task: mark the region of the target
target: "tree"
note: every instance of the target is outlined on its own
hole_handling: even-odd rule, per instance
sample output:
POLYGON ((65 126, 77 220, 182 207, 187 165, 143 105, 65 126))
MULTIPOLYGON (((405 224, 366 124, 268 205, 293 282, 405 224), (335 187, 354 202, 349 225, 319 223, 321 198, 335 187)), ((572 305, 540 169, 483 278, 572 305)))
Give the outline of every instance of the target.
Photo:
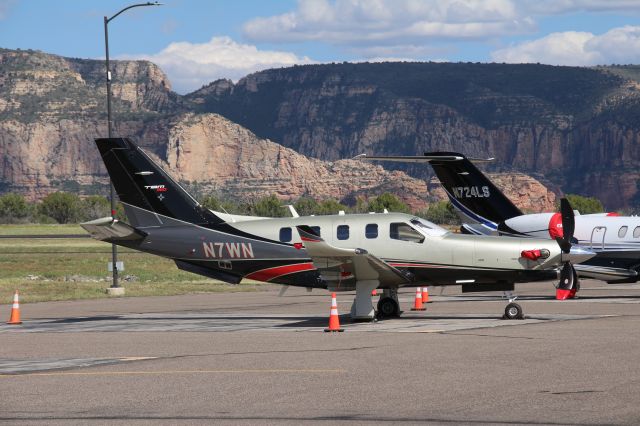
POLYGON ((23 196, 15 193, 8 193, 0 197, 0 219, 6 222, 12 223, 14 222, 25 221, 32 212, 32 207, 27 202, 23 196))
POLYGON ((252 211, 254 215, 265 217, 283 217, 287 215, 287 211, 282 205, 280 200, 273 194, 262 198, 257 201, 253 207, 252 211))
POLYGON ((346 211, 347 207, 334 199, 323 200, 318 206, 317 213, 319 215, 332 215, 338 214, 339 211, 346 211))
POLYGON ((105 197, 96 195, 92 195, 81 200, 81 216, 82 220, 91 220, 107 216, 111 216, 111 209, 109 200, 105 197))
POLYGON ((216 211, 221 211, 221 203, 219 199, 213 195, 206 195, 200 202, 202 206, 208 209, 216 211))
POLYGON ((54 192, 45 197, 39 207, 40 212, 46 216, 51 217, 59 223, 76 223, 80 219, 82 211, 81 206, 81 202, 78 196, 74 194, 63 192, 54 192))
POLYGON ((385 208, 390 212, 394 212, 409 213, 410 211, 409 207, 392 194, 388 193, 384 193, 379 196, 369 201, 368 211, 375 212, 383 212, 385 208))
POLYGON ((444 225, 459 225, 460 223, 459 217, 455 211, 455 209, 449 201, 440 201, 439 202, 431 204, 427 210, 418 213, 418 216, 422 217, 433 223, 444 225))
POLYGON ((294 203, 294 207, 300 216, 307 216, 315 214, 318 214, 319 206, 318 202, 314 199, 309 197, 302 197, 294 203))
POLYGON ((367 213, 369 212, 368 208, 368 204, 367 200, 363 197, 357 197, 355 206, 350 210, 354 213, 367 213))
MULTIPOLYGON (((578 210, 580 214, 584 214, 597 213, 604 212, 604 208, 600 200, 594 197, 586 197, 574 194, 566 194, 565 197, 569 201, 571 205, 574 210, 578 210)), ((559 200, 558 205, 559 207, 559 200)))

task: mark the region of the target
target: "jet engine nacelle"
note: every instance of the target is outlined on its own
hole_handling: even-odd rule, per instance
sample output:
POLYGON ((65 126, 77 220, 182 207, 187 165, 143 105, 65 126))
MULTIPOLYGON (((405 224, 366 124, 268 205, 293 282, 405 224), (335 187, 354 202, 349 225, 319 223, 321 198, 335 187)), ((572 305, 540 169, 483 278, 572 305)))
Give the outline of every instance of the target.
POLYGON ((498 228, 498 232, 502 234, 518 236, 527 236, 539 238, 549 238, 553 239, 563 236, 562 221, 562 217, 560 213, 541 213, 537 214, 530 214, 514 217, 499 224, 498 228))

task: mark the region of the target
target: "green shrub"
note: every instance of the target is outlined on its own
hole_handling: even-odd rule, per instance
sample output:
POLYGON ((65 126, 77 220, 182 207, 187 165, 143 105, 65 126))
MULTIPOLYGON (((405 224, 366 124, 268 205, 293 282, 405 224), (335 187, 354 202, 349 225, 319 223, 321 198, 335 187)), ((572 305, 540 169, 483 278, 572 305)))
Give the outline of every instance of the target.
POLYGON ((386 209, 390 212, 411 213, 409 207, 392 194, 388 193, 384 193, 370 200, 368 206, 368 211, 373 212, 382 212, 386 209))
MULTIPOLYGON (((604 212, 604 208, 600 200, 594 197, 586 197, 574 194, 566 194, 565 197, 569 201, 571 205, 574 210, 578 210, 580 214, 584 214, 597 213, 604 212)), ((559 207, 559 200, 558 202, 558 209, 559 207)))
POLYGON ((439 201, 439 202, 431 204, 426 211, 419 212, 417 215, 431 222, 442 225, 458 225, 461 223, 459 217, 451 203, 447 201, 439 201))
POLYGON ((26 221, 33 212, 32 206, 27 202, 23 196, 15 193, 7 193, 7 194, 0 196, 0 218, 3 218, 2 222, 9 223, 14 223, 24 221, 26 221))
POLYGON ((74 194, 63 192, 54 192, 45 197, 39 207, 39 211, 40 213, 53 219, 59 223, 77 223, 82 217, 82 203, 79 197, 74 194))

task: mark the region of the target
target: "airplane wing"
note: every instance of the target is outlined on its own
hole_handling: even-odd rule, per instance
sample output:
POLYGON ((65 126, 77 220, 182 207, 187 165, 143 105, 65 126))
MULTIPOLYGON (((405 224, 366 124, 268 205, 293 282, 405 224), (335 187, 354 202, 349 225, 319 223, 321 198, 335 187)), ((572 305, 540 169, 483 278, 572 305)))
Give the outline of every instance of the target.
POLYGON ((611 282, 619 281, 624 282, 635 282, 638 275, 637 271, 631 269, 597 266, 579 264, 575 264, 574 267, 580 278, 589 278, 611 282))
POLYGON ((384 261, 362 249, 341 248, 330 245, 319 236, 308 226, 303 225, 296 227, 305 247, 315 266, 320 272, 324 279, 328 281, 340 281, 352 278, 357 281, 364 280, 378 280, 382 285, 396 286, 412 282, 411 276, 389 265, 384 261))

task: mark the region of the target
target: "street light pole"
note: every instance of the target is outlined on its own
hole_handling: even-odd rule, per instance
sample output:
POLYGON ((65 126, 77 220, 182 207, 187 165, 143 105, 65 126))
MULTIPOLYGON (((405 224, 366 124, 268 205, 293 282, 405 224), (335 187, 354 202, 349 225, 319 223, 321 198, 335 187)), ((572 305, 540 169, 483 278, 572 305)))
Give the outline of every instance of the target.
MULTIPOLYGON (((122 9, 110 18, 104 16, 105 51, 107 98, 108 137, 111 138, 113 132, 112 127, 111 88, 111 76, 109 60, 108 27, 109 22, 125 11, 132 8, 147 6, 160 6, 161 4, 156 1, 131 5, 122 9)), ((117 253, 117 245, 112 243, 112 263, 113 279, 111 289, 120 288, 118 280, 117 253)), ((110 192, 111 214, 112 220, 114 220, 116 215, 116 211, 115 190, 113 184, 110 179, 110 192)))

